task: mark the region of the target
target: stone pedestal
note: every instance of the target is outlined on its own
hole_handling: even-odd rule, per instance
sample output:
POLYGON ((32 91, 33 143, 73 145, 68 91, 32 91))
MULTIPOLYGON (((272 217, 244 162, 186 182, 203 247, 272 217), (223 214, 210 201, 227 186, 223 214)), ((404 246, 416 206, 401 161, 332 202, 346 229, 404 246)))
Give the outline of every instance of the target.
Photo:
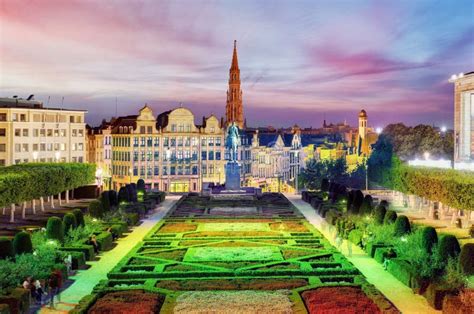
POLYGON ((240 184, 240 171, 241 167, 239 163, 238 162, 234 162, 228 161, 225 167, 226 173, 226 179, 225 186, 226 190, 239 190, 241 189, 240 184))

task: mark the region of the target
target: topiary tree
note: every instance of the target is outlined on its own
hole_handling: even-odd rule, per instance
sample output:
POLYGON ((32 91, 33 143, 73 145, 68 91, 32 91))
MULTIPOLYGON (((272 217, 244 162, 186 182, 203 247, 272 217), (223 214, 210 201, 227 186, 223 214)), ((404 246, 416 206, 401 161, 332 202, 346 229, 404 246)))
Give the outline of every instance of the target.
POLYGON ((115 190, 110 190, 109 193, 109 202, 111 206, 116 206, 114 207, 118 206, 118 202, 117 193, 115 190))
POLYGON ((124 187, 121 187, 118 194, 118 202, 121 203, 126 203, 130 202, 129 194, 127 189, 124 185, 124 187))
POLYGON ((388 210, 385 215, 384 218, 383 224, 391 224, 395 222, 397 218, 397 214, 396 212, 392 210, 388 210))
POLYGON ((80 226, 84 227, 85 225, 84 215, 81 209, 74 209, 72 212, 72 213, 75 217, 76 222, 76 226, 80 226))
POLYGON ((459 258, 460 267, 464 274, 468 276, 474 275, 474 243, 465 243, 461 249, 461 250, 459 258))
POLYGON ((64 226, 63 222, 59 217, 53 216, 48 219, 47 223, 46 232, 46 237, 49 239, 56 240, 62 243, 64 239, 64 226))
POLYGON ((387 200, 383 200, 378 204, 383 205, 387 210, 389 208, 389 204, 387 200))
POLYGON ((65 233, 68 233, 71 229, 75 229, 77 226, 76 216, 72 213, 68 213, 63 217, 63 221, 65 233))
POLYGON ((136 186, 137 190, 145 190, 146 186, 145 188, 145 181, 143 179, 139 179, 137 182, 136 186))
POLYGON ((375 209, 374 214, 374 219, 377 224, 383 224, 384 218, 387 211, 385 207, 385 206, 379 204, 375 209))
POLYGON ((321 182, 321 191, 326 192, 329 190, 329 180, 327 178, 323 178, 321 182))
POLYGON ((30 234, 26 232, 23 231, 16 234, 13 240, 13 248, 16 255, 19 255, 27 253, 32 253, 33 251, 32 243, 30 234))
POLYGON ((373 210, 373 200, 371 196, 371 195, 368 194, 366 195, 365 196, 359 212, 362 214, 371 214, 373 210))
POLYGON ((440 261, 446 264, 449 258, 449 257, 454 258, 460 253, 460 247, 459 243, 457 239, 454 235, 450 235, 448 234, 440 237, 438 244, 438 256, 440 261))
POLYGON ((89 208, 88 206, 89 214, 93 217, 98 218, 102 218, 103 216, 103 212, 104 212, 102 203, 98 200, 93 200, 93 201, 89 203, 89 208))
POLYGON ((358 190, 353 193, 353 195, 352 212, 356 214, 360 213, 360 209, 364 200, 364 196, 361 190, 358 190))
POLYGON ((431 226, 427 226, 422 229, 422 240, 421 244, 424 249, 426 252, 431 254, 432 250, 433 247, 437 244, 438 240, 437 234, 436 230, 432 227, 431 226))
POLYGON ((402 236, 411 232, 411 228, 410 223, 408 217, 404 216, 405 215, 401 215, 397 217, 395 221, 394 232, 395 236, 402 236))
POLYGON ((110 211, 110 202, 109 191, 104 191, 103 193, 102 191, 100 198, 99 197, 101 204, 102 202, 103 211, 106 212, 110 211))
POLYGON ((1 237, 0 238, 0 259, 3 259, 10 258, 14 257, 14 251, 12 241, 10 238, 3 236, 1 237))

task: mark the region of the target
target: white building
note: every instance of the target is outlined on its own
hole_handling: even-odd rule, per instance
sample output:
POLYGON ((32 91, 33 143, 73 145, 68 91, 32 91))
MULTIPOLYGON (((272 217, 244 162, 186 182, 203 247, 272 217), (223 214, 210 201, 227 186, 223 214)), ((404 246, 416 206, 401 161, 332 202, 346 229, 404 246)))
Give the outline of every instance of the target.
POLYGON ((7 166, 15 164, 30 162, 52 162, 56 161, 67 162, 84 162, 86 150, 85 145, 85 129, 84 116, 87 111, 55 108, 44 108, 42 102, 35 101, 31 95, 28 99, 14 98, 0 98, 0 166, 7 166))

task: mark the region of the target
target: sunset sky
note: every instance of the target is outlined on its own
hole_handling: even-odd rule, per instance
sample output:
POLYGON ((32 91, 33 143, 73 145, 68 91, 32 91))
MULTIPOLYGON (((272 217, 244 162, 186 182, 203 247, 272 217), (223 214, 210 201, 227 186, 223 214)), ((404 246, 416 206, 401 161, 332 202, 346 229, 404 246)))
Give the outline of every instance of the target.
POLYGON ((454 73, 474 71, 474 1, 423 1, 419 0, 327 1, 202 1, 198 0, 150 1, 48 1, 0 0, 0 97, 18 95, 26 98, 30 93, 46 103, 51 95, 50 107, 59 107, 64 96, 64 107, 88 110, 87 121, 93 124, 115 115, 115 100, 117 96, 119 115, 134 114, 147 102, 156 115, 181 103, 195 112, 199 122, 202 115, 224 115, 228 74, 234 38, 238 41, 238 52, 244 101, 244 113, 250 126, 288 126, 296 123, 302 126, 319 126, 323 119, 355 123, 358 111, 364 107, 368 113, 370 126, 383 126, 388 123, 402 121, 408 124, 426 123, 453 126, 453 86, 447 80, 454 73))

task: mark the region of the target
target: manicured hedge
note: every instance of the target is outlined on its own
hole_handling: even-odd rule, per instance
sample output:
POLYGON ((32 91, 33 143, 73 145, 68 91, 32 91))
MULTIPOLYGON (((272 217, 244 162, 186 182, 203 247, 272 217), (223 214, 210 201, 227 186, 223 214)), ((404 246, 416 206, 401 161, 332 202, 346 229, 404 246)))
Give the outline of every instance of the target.
POLYGON ((13 248, 16 255, 18 255, 27 253, 31 253, 33 252, 33 248, 30 234, 26 232, 23 231, 16 234, 13 240, 13 248))
POLYGON ((374 217, 375 221, 379 224, 383 224, 386 212, 387 212, 386 207, 382 205, 378 205, 375 209, 374 213, 374 217))
POLYGON ((436 230, 432 227, 428 226, 423 228, 422 233, 422 245, 426 252, 430 253, 432 252, 432 248, 438 243, 438 238, 436 230))
POLYGON ((467 243, 463 245, 459 258, 460 265, 461 269, 465 274, 469 276, 474 275, 474 243, 467 243))
POLYGON ((409 220, 406 216, 402 215, 401 215, 397 217, 395 221, 394 230, 395 236, 401 236, 403 235, 411 232, 411 228, 409 220))
POLYGON ((14 256, 14 251, 12 241, 10 238, 2 236, 1 238, 0 236, 0 259, 10 258, 14 256))
POLYGON ((83 163, 27 163, 25 164, 3 167, 0 176, 0 207, 6 206, 13 203, 19 203, 42 197, 53 195, 82 186, 89 184, 95 180, 95 165, 83 163))
POLYGON ((386 224, 390 224, 395 222, 397 218, 397 215, 395 211, 389 210, 385 214, 383 223, 386 224))
POLYGON ((58 217, 53 216, 48 219, 46 229, 46 238, 56 240, 60 242, 63 242, 64 238, 64 228, 63 221, 58 217))
POLYGON ((460 252, 460 247, 459 243, 457 239, 454 235, 444 235, 440 237, 438 245, 438 251, 439 257, 441 261, 447 262, 448 258, 451 257, 456 257, 460 252))
POLYGON ((93 201, 89 203, 89 208, 88 206, 89 214, 93 217, 97 218, 101 218, 103 217, 104 211, 102 203, 98 200, 93 200, 93 201))
POLYGON ((68 213, 63 217, 64 229, 65 233, 69 232, 71 229, 75 229, 77 226, 76 216, 72 213, 68 213))
POLYGON ((84 227, 85 225, 84 215, 81 209, 74 209, 73 212, 72 212, 76 219, 76 222, 77 226, 81 226, 84 227))

